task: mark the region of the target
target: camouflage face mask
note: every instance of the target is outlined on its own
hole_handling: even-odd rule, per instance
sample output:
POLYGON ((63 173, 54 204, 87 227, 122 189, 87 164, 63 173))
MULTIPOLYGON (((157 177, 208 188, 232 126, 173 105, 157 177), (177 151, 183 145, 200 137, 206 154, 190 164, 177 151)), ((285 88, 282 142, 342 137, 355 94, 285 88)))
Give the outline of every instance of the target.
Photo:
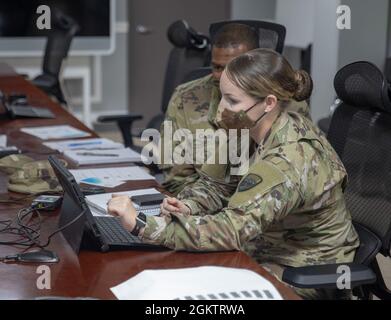
POLYGON ((241 109, 239 112, 235 112, 229 109, 225 108, 221 115, 221 120, 217 121, 218 126, 226 130, 230 129, 234 129, 238 130, 243 129, 250 129, 254 127, 268 112, 264 112, 258 119, 254 121, 248 116, 248 112, 256 106, 260 102, 256 102, 255 104, 245 111, 241 109))

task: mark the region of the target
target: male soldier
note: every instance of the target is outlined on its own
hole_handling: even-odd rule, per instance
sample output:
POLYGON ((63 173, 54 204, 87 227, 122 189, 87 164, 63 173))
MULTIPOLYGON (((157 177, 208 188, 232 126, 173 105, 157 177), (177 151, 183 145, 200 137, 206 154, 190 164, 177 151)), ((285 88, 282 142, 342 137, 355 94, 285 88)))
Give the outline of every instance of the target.
MULTIPOLYGON (((243 24, 232 23, 224 26, 217 32, 212 42, 212 58, 211 60, 212 70, 211 74, 196 80, 181 85, 177 87, 171 99, 167 110, 166 117, 161 129, 161 140, 164 141, 164 125, 171 121, 173 132, 180 129, 189 129, 195 138, 196 129, 209 129, 214 130, 218 129, 216 122, 216 117, 217 109, 221 96, 219 85, 221 75, 225 67, 233 58, 258 47, 259 45, 258 34, 250 27, 243 24)), ((164 163, 164 143, 162 143, 162 167, 165 178, 163 185, 165 189, 176 196, 184 187, 193 183, 200 177, 197 171, 201 168, 202 164, 187 164, 179 165, 164 163)), ((306 102, 300 102, 292 101, 291 111, 297 111, 310 119, 309 107, 306 102)), ((215 169, 222 170, 224 166, 218 167, 218 164, 210 171, 211 165, 204 171, 212 173, 215 169)), ((173 149, 176 147, 173 142, 173 149)))

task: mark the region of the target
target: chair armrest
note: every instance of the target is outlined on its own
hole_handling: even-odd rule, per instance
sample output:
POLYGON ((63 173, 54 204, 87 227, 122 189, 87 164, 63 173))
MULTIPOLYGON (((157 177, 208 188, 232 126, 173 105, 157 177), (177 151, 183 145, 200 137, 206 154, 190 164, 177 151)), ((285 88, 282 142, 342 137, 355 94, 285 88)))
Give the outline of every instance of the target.
POLYGON ((97 119, 98 122, 106 123, 109 122, 131 122, 143 119, 143 116, 141 115, 114 115, 110 116, 99 116, 97 119))
POLYGON ((104 123, 111 122, 116 122, 121 132, 124 143, 126 147, 134 148, 135 147, 133 143, 132 136, 131 131, 132 133, 132 128, 133 122, 139 120, 143 119, 143 115, 115 115, 111 116, 102 116, 98 117, 97 121, 100 122, 104 123))
POLYGON ((282 280, 287 283, 296 287, 303 288, 326 288, 337 289, 337 282, 346 285, 349 281, 351 288, 366 284, 370 284, 376 282, 376 274, 371 269, 364 265, 355 263, 343 263, 339 264, 335 264, 319 265, 293 268, 295 267, 286 267, 283 273, 282 280))

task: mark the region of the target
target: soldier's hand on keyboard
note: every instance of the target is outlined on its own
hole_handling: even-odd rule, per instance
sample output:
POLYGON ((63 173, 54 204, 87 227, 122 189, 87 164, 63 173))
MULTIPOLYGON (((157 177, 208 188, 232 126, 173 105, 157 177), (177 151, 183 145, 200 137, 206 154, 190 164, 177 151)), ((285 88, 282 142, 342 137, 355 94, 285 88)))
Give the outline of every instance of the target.
POLYGON ((132 231, 136 225, 136 221, 137 213, 129 197, 125 195, 117 195, 113 194, 111 199, 108 203, 108 213, 116 216, 120 217, 122 224, 127 230, 132 231))

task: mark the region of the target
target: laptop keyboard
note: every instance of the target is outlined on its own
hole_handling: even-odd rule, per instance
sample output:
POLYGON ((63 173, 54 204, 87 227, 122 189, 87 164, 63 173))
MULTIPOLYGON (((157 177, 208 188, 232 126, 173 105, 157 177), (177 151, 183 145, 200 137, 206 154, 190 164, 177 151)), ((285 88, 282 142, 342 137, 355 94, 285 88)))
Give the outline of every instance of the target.
POLYGON ((108 241, 114 244, 138 244, 142 242, 138 237, 134 236, 128 231, 123 227, 119 219, 114 217, 95 217, 95 220, 100 230, 108 241))

